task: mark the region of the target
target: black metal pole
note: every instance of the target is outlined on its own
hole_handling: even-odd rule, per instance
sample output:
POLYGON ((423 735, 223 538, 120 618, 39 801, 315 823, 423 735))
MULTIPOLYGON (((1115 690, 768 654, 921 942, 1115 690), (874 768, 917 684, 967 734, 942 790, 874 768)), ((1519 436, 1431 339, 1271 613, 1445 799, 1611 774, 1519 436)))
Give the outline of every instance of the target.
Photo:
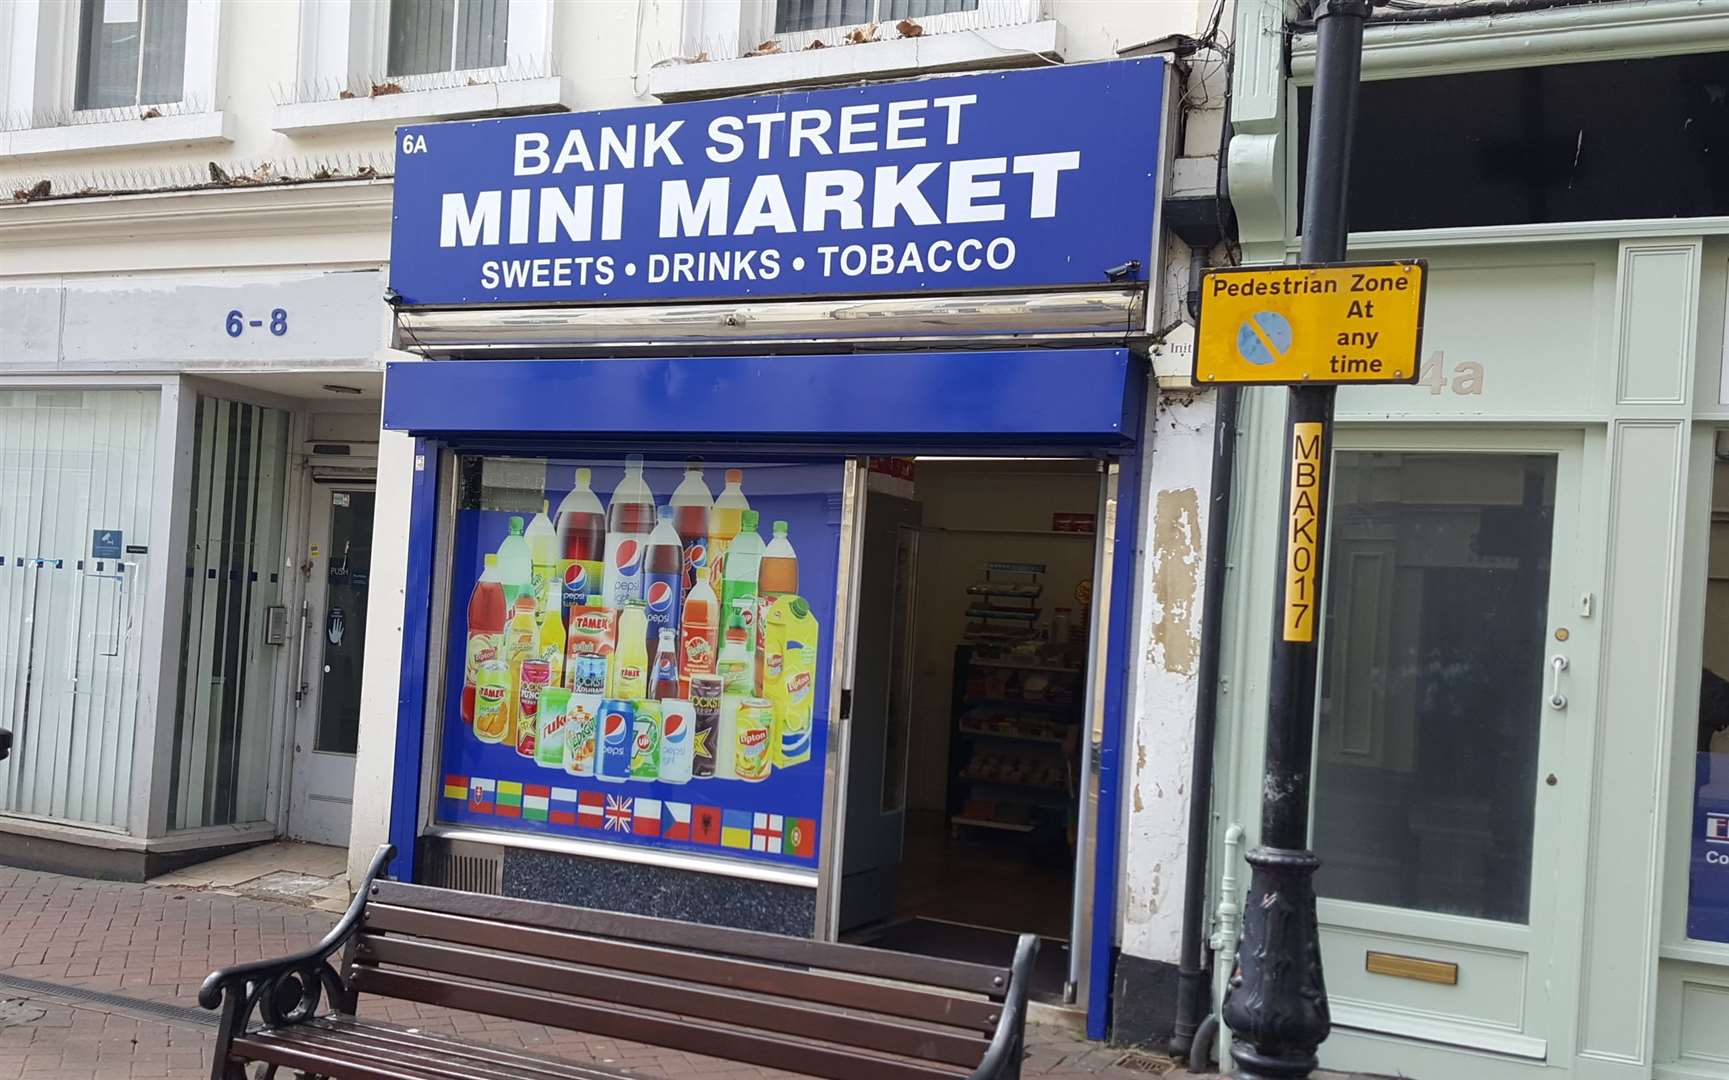
MULTIPOLYGON (((1321 964, 1313 876, 1320 862, 1308 848, 1308 821, 1318 658, 1317 644, 1335 390, 1329 386, 1292 386, 1285 425, 1285 514, 1277 588, 1262 799, 1261 844, 1246 856, 1252 870, 1239 965, 1222 1013, 1235 1038, 1232 1048, 1238 1080, 1308 1077, 1317 1065, 1316 1051, 1331 1031, 1321 964)), ((1363 31, 1371 0, 1320 0, 1315 11, 1318 42, 1303 209, 1301 262, 1338 263, 1346 257, 1348 176, 1356 114, 1363 31)))

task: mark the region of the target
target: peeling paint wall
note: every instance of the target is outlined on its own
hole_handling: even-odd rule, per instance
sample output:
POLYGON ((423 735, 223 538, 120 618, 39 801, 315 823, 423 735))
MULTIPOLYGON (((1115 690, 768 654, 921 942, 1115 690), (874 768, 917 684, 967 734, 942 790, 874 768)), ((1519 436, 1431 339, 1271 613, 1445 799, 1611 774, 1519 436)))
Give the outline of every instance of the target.
POLYGON ((1146 429, 1150 434, 1143 464, 1148 512, 1139 555, 1138 609, 1132 659, 1136 666, 1132 718, 1132 764, 1126 796, 1125 857, 1120 904, 1123 951, 1149 960, 1176 963, 1180 936, 1194 712, 1196 698, 1207 513, 1211 498, 1210 481, 1214 413, 1211 395, 1163 394, 1150 403, 1146 429))

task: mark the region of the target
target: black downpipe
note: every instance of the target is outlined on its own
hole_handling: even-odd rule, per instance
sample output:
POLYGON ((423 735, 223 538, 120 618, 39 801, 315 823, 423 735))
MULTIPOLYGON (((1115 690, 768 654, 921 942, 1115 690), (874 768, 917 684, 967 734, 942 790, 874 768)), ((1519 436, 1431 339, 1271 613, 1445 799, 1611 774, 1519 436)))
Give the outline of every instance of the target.
MULTIPOLYGON (((1202 621, 1189 793, 1190 812, 1185 859, 1184 893, 1175 1017, 1168 1052, 1177 1059, 1190 1059, 1191 1072, 1198 1067, 1191 1052, 1210 1012, 1210 965, 1203 963, 1208 915, 1206 905, 1213 783, 1213 758, 1216 739, 1222 620, 1240 398, 1240 389, 1233 385, 1215 389, 1215 436, 1210 482, 1211 497, 1203 572, 1202 621)), ((1231 132, 1231 91, 1235 54, 1233 47, 1226 64, 1223 126, 1216 189, 1219 200, 1228 199, 1226 164, 1231 132)))

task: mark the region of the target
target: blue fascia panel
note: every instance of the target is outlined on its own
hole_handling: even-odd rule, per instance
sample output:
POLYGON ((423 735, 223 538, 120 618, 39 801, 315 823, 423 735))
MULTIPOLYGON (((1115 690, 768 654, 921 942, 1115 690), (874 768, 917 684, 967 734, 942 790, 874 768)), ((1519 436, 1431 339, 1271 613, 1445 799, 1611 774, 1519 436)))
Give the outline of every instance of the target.
POLYGON ((711 440, 868 446, 888 441, 1044 442, 1114 446, 1132 443, 1144 369, 1125 348, 1102 348, 694 358, 426 361, 389 363, 383 412, 385 428, 445 439, 505 436, 512 439, 618 437, 674 441, 711 440))

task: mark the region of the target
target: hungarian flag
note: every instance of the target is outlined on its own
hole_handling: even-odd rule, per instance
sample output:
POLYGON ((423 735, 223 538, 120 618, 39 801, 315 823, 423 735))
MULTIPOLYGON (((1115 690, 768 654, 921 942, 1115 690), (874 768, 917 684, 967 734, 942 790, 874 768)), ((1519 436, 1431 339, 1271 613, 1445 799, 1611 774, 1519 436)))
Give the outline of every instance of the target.
POLYGON ((778 853, 782 850, 783 815, 758 812, 753 815, 751 834, 751 850, 758 852, 771 852, 778 853))
POLYGON ((444 781, 444 798, 463 800, 468 797, 468 778, 460 775, 446 775, 444 781))
POLYGON ((577 818, 579 827, 598 829, 603 827, 605 800, 600 792, 584 791, 579 794, 577 818))
POLYGON ((807 858, 814 857, 814 847, 816 828, 814 820, 801 818, 787 818, 782 844, 782 853, 786 855, 807 858))
POLYGON ((636 836, 659 837, 661 829, 661 800, 640 797, 635 800, 633 824, 633 831, 636 836))
POLYGON ((664 824, 662 834, 664 839, 690 842, 692 838, 692 808, 690 804, 668 801, 663 803, 664 813, 664 824))
POLYGON ((706 845, 718 845, 721 840, 721 812, 717 807, 699 805, 692 808, 692 838, 695 843, 706 845))
POLYGON ((552 824, 572 826, 577 825, 577 804, 578 792, 574 789, 556 787, 551 789, 551 803, 550 820, 552 824))
POLYGON ((473 778, 469 785, 469 811, 477 813, 493 813, 495 801, 496 780, 482 778, 473 778))
POLYGON ((523 819, 545 823, 549 818, 551 788, 539 785, 528 785, 524 787, 523 808, 523 819))

